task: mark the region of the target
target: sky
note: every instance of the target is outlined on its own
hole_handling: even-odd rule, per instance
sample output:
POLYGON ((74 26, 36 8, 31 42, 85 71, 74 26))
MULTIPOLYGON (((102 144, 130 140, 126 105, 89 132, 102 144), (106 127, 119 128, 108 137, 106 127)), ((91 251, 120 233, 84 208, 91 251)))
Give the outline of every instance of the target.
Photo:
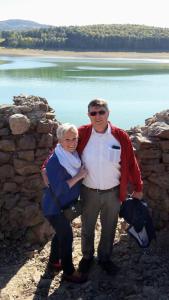
POLYGON ((11 19, 22 19, 35 21, 39 23, 57 26, 81 25, 104 24, 140 24, 161 27, 165 27, 169 28, 169 0, 0 0, 0 21, 11 19))

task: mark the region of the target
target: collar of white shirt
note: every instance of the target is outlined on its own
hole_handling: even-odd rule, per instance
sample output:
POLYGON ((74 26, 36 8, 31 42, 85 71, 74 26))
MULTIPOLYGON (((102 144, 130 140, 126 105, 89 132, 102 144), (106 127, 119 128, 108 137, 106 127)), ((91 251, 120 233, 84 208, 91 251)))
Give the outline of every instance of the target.
POLYGON ((107 134, 105 135, 111 134, 111 128, 109 123, 108 122, 108 126, 105 132, 104 133, 100 133, 95 130, 93 126, 92 129, 92 134, 96 134, 102 136, 104 135, 102 134, 107 134))

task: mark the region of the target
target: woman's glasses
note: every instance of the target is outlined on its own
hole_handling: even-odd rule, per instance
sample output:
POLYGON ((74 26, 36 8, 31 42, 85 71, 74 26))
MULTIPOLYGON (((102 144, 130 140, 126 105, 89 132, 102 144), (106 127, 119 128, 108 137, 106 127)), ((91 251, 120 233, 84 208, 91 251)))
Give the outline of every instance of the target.
POLYGON ((89 112, 89 115, 91 116, 102 115, 103 115, 107 112, 105 110, 101 110, 99 111, 95 111, 89 112))

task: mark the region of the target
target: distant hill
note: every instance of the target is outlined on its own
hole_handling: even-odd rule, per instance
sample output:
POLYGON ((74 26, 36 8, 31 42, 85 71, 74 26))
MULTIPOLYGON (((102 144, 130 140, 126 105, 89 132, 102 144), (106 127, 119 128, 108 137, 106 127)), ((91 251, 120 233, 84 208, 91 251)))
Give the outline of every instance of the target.
MULTIPOLYGON (((149 52, 169 52, 169 28, 163 28, 141 25, 119 24, 101 25, 71 26, 51 26, 43 27, 44 25, 33 22, 19 20, 21 21, 19 29, 4 31, 0 31, 0 46, 8 48, 25 48, 51 50, 62 50, 85 51, 114 51, 149 52), (21 27, 22 22, 27 22, 24 26, 28 24, 32 26, 31 28, 21 27), (38 28, 33 27, 38 24, 38 28)), ((13 20, 15 25, 17 20, 13 20)))
POLYGON ((16 30, 18 31, 35 29, 46 28, 51 27, 51 26, 43 24, 38 23, 33 21, 17 19, 10 19, 8 20, 0 21, 0 31, 5 31, 7 30, 12 31, 16 30))

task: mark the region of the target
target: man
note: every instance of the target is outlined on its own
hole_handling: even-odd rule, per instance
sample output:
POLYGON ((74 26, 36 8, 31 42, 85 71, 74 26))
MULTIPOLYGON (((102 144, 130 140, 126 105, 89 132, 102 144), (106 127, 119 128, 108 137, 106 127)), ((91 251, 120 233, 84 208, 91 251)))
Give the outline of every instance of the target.
POLYGON ((87 273, 91 266, 94 256, 94 240, 95 226, 100 212, 101 232, 100 241, 98 247, 98 264, 110 275, 114 275, 118 269, 111 260, 113 245, 120 207, 120 202, 124 201, 127 195, 127 189, 129 182, 133 188, 133 197, 140 199, 142 198, 142 183, 140 171, 135 157, 130 139, 126 132, 114 126, 108 121, 109 113, 107 102, 100 99, 95 99, 88 104, 88 115, 92 124, 83 126, 79 128, 79 141, 77 150, 81 156, 82 161, 88 173, 83 182, 81 195, 84 203, 82 218, 82 251, 83 257, 79 264, 79 271, 83 273, 87 273))

